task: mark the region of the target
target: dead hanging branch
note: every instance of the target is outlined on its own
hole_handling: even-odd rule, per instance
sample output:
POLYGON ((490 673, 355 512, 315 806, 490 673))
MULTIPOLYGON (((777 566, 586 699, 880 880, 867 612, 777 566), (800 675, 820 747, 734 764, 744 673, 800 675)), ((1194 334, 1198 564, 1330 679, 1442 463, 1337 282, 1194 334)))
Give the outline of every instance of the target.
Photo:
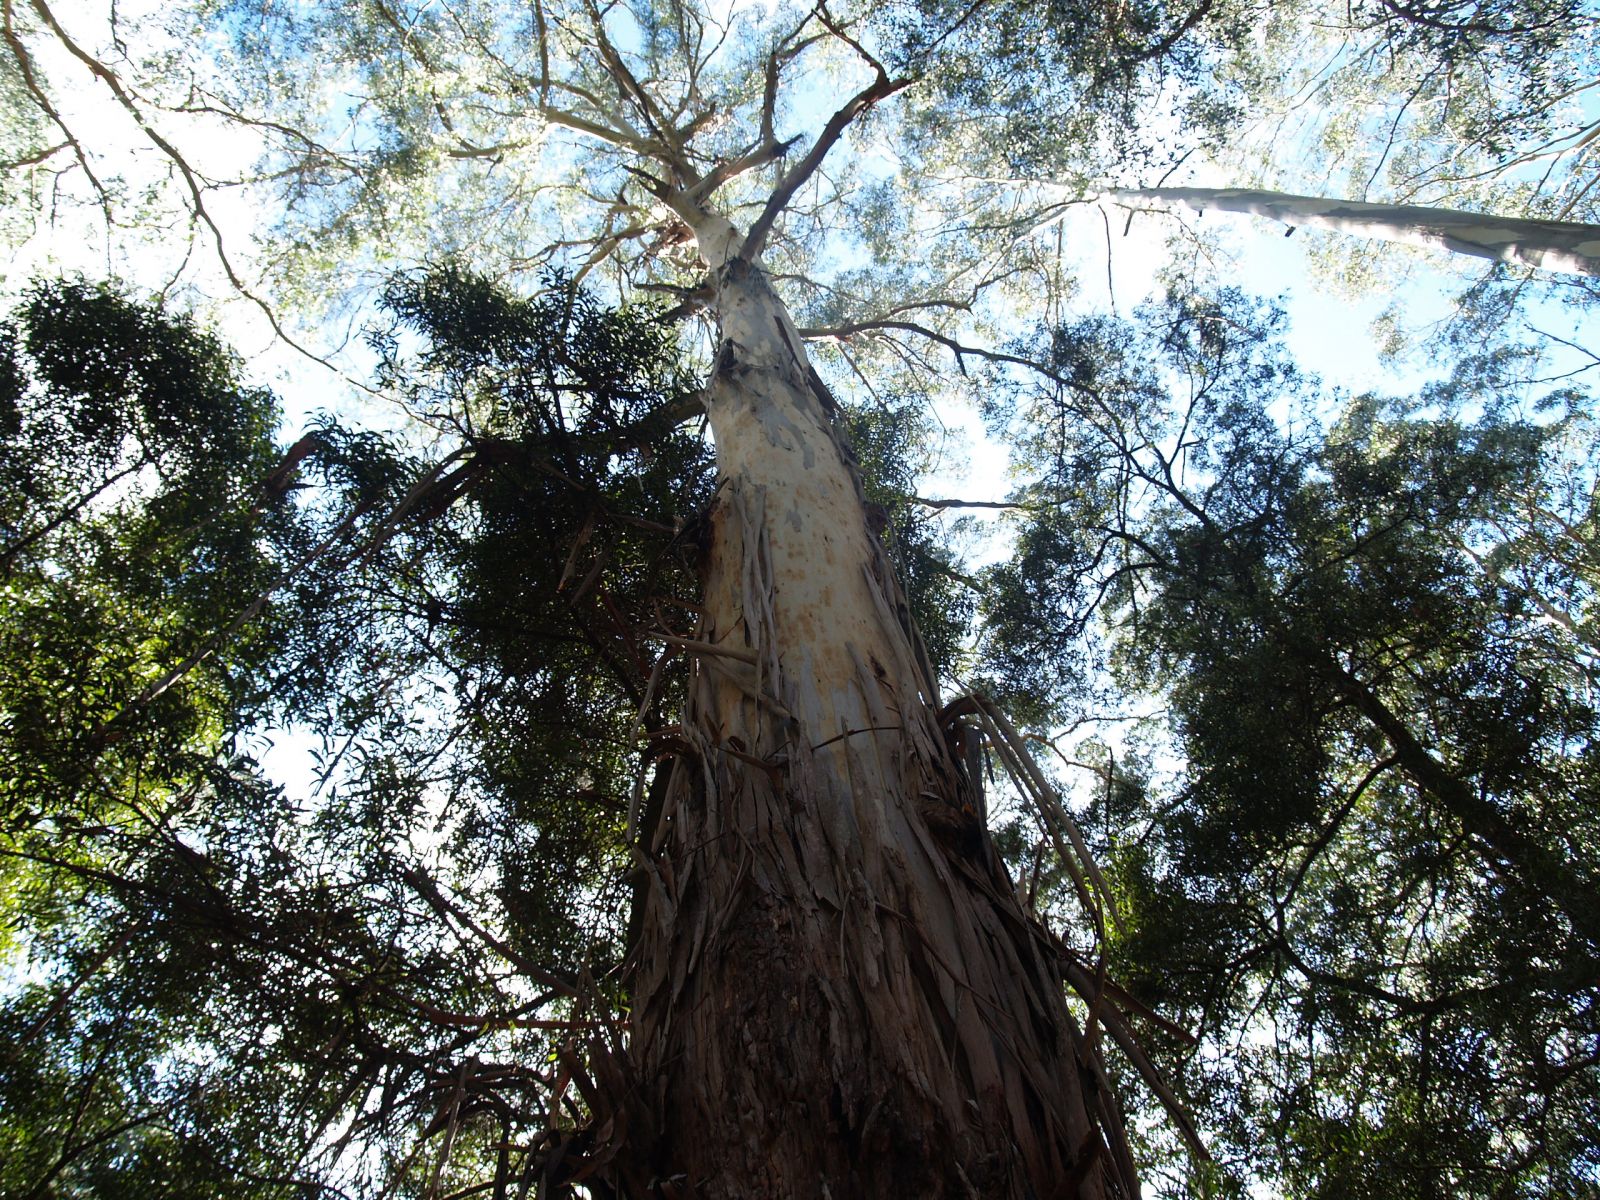
MULTIPOLYGON (((977 719, 992 748, 1023 795, 1032 801, 1054 843, 1080 900, 1096 922, 1097 930, 1103 934, 1103 914, 1108 913, 1119 932, 1125 931, 1113 895, 1075 821, 1071 818, 1060 796, 1033 759, 1024 738, 996 704, 974 692, 959 703, 977 719)), ((955 703, 946 712, 957 709, 955 703)))
MULTIPOLYGON (((977 692, 954 700, 944 711, 945 717, 973 716, 994 753, 1021 793, 1031 800, 1072 881, 1080 902, 1094 919, 1099 940, 1105 937, 1103 913, 1108 913, 1119 932, 1125 930, 1111 890, 1059 794, 1035 762, 1022 735, 998 706, 977 692)), ((1056 946, 1063 980, 1089 1005, 1088 1037, 1094 1039, 1096 1027, 1105 1029, 1174 1121, 1187 1146, 1199 1161, 1211 1160, 1191 1114, 1150 1059, 1129 1022, 1132 1014, 1191 1048, 1198 1043, 1193 1034, 1149 1009, 1124 989, 1106 977, 1103 961, 1093 968, 1064 945, 1056 946)))
MULTIPOLYGON (((1061 961, 1064 977, 1069 985, 1090 1004, 1094 1019, 1106 1030, 1177 1125, 1183 1139, 1197 1159, 1208 1162, 1211 1157, 1200 1135, 1189 1110, 1175 1094, 1147 1055, 1127 1021, 1125 1013, 1118 1007, 1118 1002, 1137 1002, 1103 977, 1103 972, 1093 976, 1079 963, 1063 954, 1061 961)), ((1140 1015, 1191 1044, 1197 1040, 1192 1035, 1139 1005, 1140 1015)))

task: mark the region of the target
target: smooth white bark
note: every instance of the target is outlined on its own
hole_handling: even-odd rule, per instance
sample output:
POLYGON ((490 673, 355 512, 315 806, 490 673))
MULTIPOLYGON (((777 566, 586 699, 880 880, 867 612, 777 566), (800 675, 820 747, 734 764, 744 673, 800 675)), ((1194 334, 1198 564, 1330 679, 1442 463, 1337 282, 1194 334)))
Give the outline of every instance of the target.
POLYGON ((1152 207, 1171 211, 1183 207, 1199 213, 1213 210, 1261 216, 1295 227, 1304 226, 1364 237, 1442 248, 1453 252, 1564 273, 1600 276, 1600 225, 1510 217, 1423 206, 1378 204, 1248 189, 1154 188, 1108 191, 1103 197, 1126 207, 1152 207))

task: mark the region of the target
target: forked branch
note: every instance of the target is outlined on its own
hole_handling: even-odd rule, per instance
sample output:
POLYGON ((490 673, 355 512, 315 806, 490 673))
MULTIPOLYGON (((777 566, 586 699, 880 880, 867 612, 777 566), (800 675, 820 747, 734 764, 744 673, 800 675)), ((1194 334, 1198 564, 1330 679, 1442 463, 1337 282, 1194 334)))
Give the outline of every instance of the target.
POLYGON ((740 256, 748 260, 759 257, 773 226, 800 188, 817 170, 827 155, 853 121, 866 111, 911 84, 911 78, 892 78, 885 68, 829 17, 824 6, 819 4, 817 11, 819 18, 832 34, 855 49, 873 69, 874 78, 868 85, 845 102, 830 118, 807 154, 787 172, 770 195, 760 215, 752 225, 741 247, 740 256))

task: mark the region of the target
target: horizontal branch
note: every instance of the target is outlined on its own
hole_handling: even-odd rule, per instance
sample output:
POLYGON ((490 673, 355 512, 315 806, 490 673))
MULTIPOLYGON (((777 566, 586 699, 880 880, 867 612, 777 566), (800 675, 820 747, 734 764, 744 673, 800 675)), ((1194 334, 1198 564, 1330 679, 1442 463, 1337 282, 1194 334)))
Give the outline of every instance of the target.
POLYGON ((908 501, 924 507, 941 510, 958 508, 1007 510, 1012 509, 1027 509, 1034 506, 1013 502, 965 500, 961 499, 932 499, 912 495, 907 497, 908 501))
POLYGON ((950 350, 955 357, 959 368, 965 373, 967 357, 973 357, 996 363, 1021 366, 1044 375, 1066 386, 1073 386, 1039 362, 1005 352, 968 345, 919 323, 898 319, 879 318, 843 323, 834 326, 801 328, 798 332, 804 339, 845 341, 858 334, 891 331, 912 333, 935 342, 950 350))
POLYGON ((1424 206, 1379 204, 1247 189, 1155 188, 1108 191, 1104 197, 1126 207, 1145 205, 1169 211, 1182 207, 1201 213, 1208 209, 1262 216, 1294 227, 1303 225, 1349 235, 1441 248, 1457 253, 1564 273, 1600 276, 1600 225, 1532 218, 1518 218, 1424 206))

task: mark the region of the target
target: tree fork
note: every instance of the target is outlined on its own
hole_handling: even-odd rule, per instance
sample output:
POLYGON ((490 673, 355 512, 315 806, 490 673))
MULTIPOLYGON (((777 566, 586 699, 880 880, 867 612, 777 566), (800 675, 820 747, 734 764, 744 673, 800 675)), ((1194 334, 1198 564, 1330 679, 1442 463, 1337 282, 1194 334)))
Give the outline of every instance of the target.
POLYGON ((701 232, 713 276, 721 339, 706 403, 724 483, 711 513, 700 641, 738 653, 696 656, 682 730, 693 752, 677 758, 648 844, 631 982, 633 1021, 625 1094, 611 1097, 636 1139, 607 1168, 619 1193, 784 1200, 891 1196, 1104 1199, 1138 1194, 1119 1114, 1093 1044, 1082 1037, 1063 999, 1055 949, 1019 903, 977 817, 972 784, 938 724, 936 685, 919 650, 900 589, 868 522, 852 456, 831 427, 794 324, 758 265, 730 252, 740 241, 719 221, 701 232))

